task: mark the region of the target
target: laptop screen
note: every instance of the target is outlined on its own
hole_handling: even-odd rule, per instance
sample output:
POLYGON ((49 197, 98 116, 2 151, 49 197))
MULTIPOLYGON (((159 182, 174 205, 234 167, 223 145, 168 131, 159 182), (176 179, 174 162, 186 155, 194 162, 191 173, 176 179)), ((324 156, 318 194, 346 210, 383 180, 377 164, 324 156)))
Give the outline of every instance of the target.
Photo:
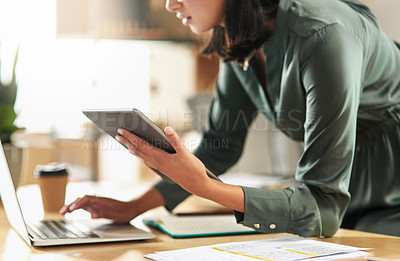
POLYGON ((0 194, 3 204, 6 215, 10 224, 20 235, 30 246, 32 241, 30 241, 26 226, 16 193, 12 180, 8 165, 6 159, 1 141, 0 142, 0 194))

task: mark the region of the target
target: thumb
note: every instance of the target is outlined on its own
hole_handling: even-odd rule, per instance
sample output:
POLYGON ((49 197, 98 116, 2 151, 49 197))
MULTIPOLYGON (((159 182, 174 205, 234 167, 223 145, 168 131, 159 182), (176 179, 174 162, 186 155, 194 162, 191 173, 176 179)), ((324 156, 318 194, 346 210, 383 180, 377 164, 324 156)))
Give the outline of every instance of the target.
POLYGON ((166 134, 168 140, 174 148, 176 152, 178 152, 182 150, 183 146, 179 137, 175 130, 171 127, 167 127, 164 129, 164 133, 166 134))

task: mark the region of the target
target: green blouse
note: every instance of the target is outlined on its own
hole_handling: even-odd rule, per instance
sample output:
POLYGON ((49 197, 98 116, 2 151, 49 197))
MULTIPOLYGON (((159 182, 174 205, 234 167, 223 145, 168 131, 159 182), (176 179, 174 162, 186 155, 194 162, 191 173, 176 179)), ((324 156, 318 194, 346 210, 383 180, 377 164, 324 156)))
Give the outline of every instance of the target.
MULTIPOLYGON (((264 52, 267 58, 267 96, 251 67, 247 71, 233 62, 221 65, 208 125, 200 144, 194 153, 215 174, 222 174, 240 158, 249 125, 257 113, 262 112, 281 130, 289 137, 297 141, 304 141, 304 151, 298 163, 296 178, 302 185, 276 190, 242 187, 245 195, 245 213, 236 213, 238 222, 264 233, 288 232, 306 236, 332 236, 340 225, 350 201, 349 184, 355 152, 357 134, 384 120, 388 117, 386 112, 398 107, 400 102, 400 52, 391 40, 381 30, 376 19, 367 7, 356 1, 324 0, 280 0, 274 35, 265 45, 264 52)), ((190 194, 177 185, 162 181, 155 186, 164 197, 167 209, 171 210, 190 194)))

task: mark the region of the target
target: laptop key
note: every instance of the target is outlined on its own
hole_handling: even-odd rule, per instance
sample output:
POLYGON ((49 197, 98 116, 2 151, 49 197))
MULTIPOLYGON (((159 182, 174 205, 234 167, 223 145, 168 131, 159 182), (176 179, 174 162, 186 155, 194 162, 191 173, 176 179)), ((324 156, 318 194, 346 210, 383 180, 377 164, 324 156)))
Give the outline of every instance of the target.
POLYGON ((43 220, 38 222, 29 222, 29 228, 37 235, 42 239, 68 239, 89 238, 98 238, 99 236, 94 233, 84 226, 70 222, 62 220, 43 220))
POLYGON ((40 237, 43 237, 43 239, 56 239, 58 238, 56 234, 46 226, 43 223, 39 222, 37 223, 31 223, 31 227, 33 231, 37 233, 40 237))
POLYGON ((44 226, 52 232, 58 238, 63 239, 65 239, 69 238, 65 235, 65 233, 59 229, 50 221, 42 221, 44 226))
POLYGON ((71 224, 69 222, 61 221, 60 221, 66 229, 70 231, 75 234, 78 238, 89 238, 89 236, 81 231, 79 230, 71 224))
POLYGON ((74 233, 70 231, 61 224, 59 222, 55 221, 50 221, 49 224, 55 228, 58 232, 57 236, 59 236, 59 238, 78 238, 78 236, 74 233))
POLYGON ((27 228, 30 235, 35 234, 33 235, 37 235, 40 239, 47 239, 47 236, 37 229, 34 225, 28 224, 28 227, 27 228))

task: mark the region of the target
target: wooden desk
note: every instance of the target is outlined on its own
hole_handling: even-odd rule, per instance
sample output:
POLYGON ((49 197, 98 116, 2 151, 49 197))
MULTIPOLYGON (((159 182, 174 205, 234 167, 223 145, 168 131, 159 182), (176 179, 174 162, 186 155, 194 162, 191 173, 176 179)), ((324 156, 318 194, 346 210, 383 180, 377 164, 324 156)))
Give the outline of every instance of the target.
MULTIPOLYGON (((158 236, 154 239, 146 241, 138 241, 119 243, 107 243, 66 246, 46 247, 29 247, 8 224, 2 205, 0 208, 0 260, 62 260, 147 260, 143 256, 149 253, 153 253, 157 251, 170 250, 229 242, 253 240, 277 237, 288 236, 288 234, 268 234, 246 235, 230 236, 210 237, 187 239, 174 239, 163 233, 155 229, 146 227, 141 221, 142 216, 135 219, 133 223, 142 229, 149 230, 158 236)), ((368 252, 375 256, 385 258, 400 259, 400 237, 395 237, 383 235, 340 229, 334 237, 326 239, 321 239, 321 241, 330 242, 365 248, 374 248, 368 252)), ((167 212, 162 208, 158 208, 153 211, 158 214, 167 212)), ((350 260, 365 260, 364 257, 350 260)))

